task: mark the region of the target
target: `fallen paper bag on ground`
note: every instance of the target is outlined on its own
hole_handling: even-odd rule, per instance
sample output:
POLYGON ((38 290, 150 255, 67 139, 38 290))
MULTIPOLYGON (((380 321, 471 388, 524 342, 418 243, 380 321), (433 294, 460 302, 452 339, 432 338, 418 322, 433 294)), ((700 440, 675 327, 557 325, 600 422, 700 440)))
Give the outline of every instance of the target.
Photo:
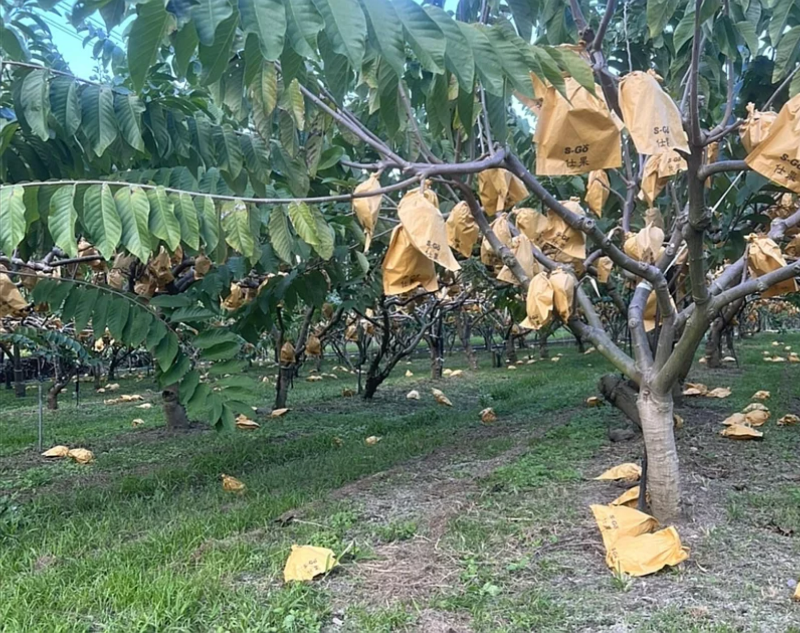
POLYGON ((745 423, 753 427, 757 427, 761 426, 767 422, 770 416, 770 412, 762 410, 754 410, 745 414, 745 423))
POLYGON ((485 212, 489 215, 512 208, 514 205, 528 197, 529 193, 523 182, 509 171, 501 168, 486 169, 478 174, 479 197, 485 212))
POLYGON ((738 440, 744 440, 759 439, 763 438, 763 433, 762 433, 747 425, 734 424, 725 428, 720 434, 725 437, 738 440))
POLYGON ((584 200, 588 208, 599 217, 602 217, 602 212, 609 196, 610 182, 607 173, 603 170, 593 170, 589 175, 584 200))
POLYGON ((707 392, 706 397, 710 398, 714 398, 723 399, 729 397, 732 393, 730 388, 726 387, 718 387, 707 392))
POLYGON ((641 476, 641 468, 638 464, 632 463, 624 463, 607 470, 594 479, 597 480, 614 480, 637 481, 641 476))
POLYGON ((66 446, 62 445, 57 445, 40 454, 44 457, 51 458, 60 458, 67 457, 70 449, 66 446))
POLYGON ((745 413, 734 413, 722 421, 722 424, 727 426, 744 424, 747 422, 745 413))
POLYGON ((759 390, 753 394, 752 399, 763 400, 769 399, 771 395, 770 391, 766 390, 759 390))
POLYGON ((246 485, 239 480, 233 477, 226 474, 221 475, 223 490, 228 492, 243 493, 246 489, 246 485))
POLYGON ((90 463, 94 461, 94 457, 93 453, 89 450, 84 448, 76 448, 68 450, 67 457, 68 457, 81 464, 86 464, 90 463))
POLYGON ((794 414, 787 414, 778 419, 777 424, 779 426, 791 426, 795 425, 800 424, 800 417, 794 414))
POLYGON ((680 538, 675 528, 670 526, 654 533, 643 534, 636 536, 619 538, 612 546, 607 548, 606 563, 612 570, 636 577, 648 575, 656 572, 667 566, 675 566, 686 560, 689 555, 687 550, 681 544, 680 538))
POLYGON ((610 506, 595 504, 590 506, 601 533, 604 545, 607 551, 621 538, 632 537, 647 533, 658 527, 658 521, 653 517, 647 514, 626 506, 610 506))
POLYGON ((620 495, 609 504, 613 506, 626 506, 636 508, 640 494, 640 486, 636 486, 629 489, 620 495))
POLYGON ((438 281, 433 261, 415 248, 407 232, 401 224, 393 230, 389 247, 382 262, 384 294, 389 295, 396 295, 405 293, 420 287, 430 292, 438 291, 438 281))
POLYGON ((445 395, 442 391, 432 387, 431 392, 434 397, 435 401, 439 404, 449 406, 453 406, 452 403, 445 395))
POLYGON ((286 562, 284 570, 284 582, 297 581, 309 581, 317 576, 327 573, 338 564, 333 551, 323 547, 292 545, 292 550, 286 562))
POLYGON ((461 267, 453 255, 448 244, 447 231, 444 218, 439 210, 425 194, 429 193, 418 189, 408 192, 401 200, 397 209, 398 216, 413 246, 427 258, 451 271, 458 271, 461 267))
POLYGON ((470 211, 468 204, 462 201, 455 205, 451 211, 446 221, 447 240, 450 247, 466 257, 470 257, 472 253, 473 248, 479 237, 479 228, 470 211))
POLYGON ((707 394, 709 390, 705 384, 701 383, 692 383, 688 382, 684 384, 684 389, 681 395, 688 396, 703 396, 707 394))
MULTIPOLYGON (((368 252, 373 236, 375 227, 377 223, 383 195, 379 194, 378 195, 354 198, 352 204, 353 209, 358 220, 364 231, 365 237, 365 243, 364 252, 368 252)), ((359 194, 366 193, 380 189, 379 174, 372 174, 367 180, 361 183, 355 188, 354 193, 359 194)))

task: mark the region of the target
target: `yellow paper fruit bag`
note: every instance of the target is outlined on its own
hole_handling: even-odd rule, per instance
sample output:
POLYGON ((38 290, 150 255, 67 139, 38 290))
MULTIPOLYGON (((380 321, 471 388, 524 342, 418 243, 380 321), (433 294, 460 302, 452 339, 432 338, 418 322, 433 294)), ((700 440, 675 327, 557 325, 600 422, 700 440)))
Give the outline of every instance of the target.
POLYGON ((282 346, 280 350, 279 359, 281 364, 289 365, 294 363, 296 359, 295 351, 294 347, 291 342, 287 341, 282 346))
POLYGON ((653 71, 644 72, 635 71, 626 75, 619 84, 619 103, 624 122, 636 147, 638 153, 648 155, 656 155, 671 149, 679 149, 688 153, 688 139, 683 127, 681 114, 672 98, 662 89, 657 76, 653 71))
POLYGON ((328 548, 292 545, 292 550, 286 562, 284 570, 284 582, 297 581, 309 581, 319 575, 327 573, 338 564, 333 551, 328 548))
POLYGON ((571 316, 576 284, 575 276, 559 268, 552 272, 549 279, 553 290, 554 311, 565 324, 571 316))
POLYGON ((543 243, 542 235, 548 225, 548 218, 543 214, 531 208, 520 208, 515 211, 516 225, 519 230, 529 238, 534 245, 541 246, 543 243))
POLYGON ((607 551, 611 549, 621 538, 632 537, 647 533, 658 527, 658 521, 653 517, 647 514, 626 506, 610 506, 595 504, 590 506, 601 533, 602 538, 607 551))
POLYGON ((800 93, 791 99, 784 105, 771 127, 768 136, 751 152, 746 156, 745 161, 749 167, 779 185, 800 194, 800 93))
POLYGON ((739 128, 740 137, 745 150, 749 153, 753 151, 769 134, 770 129, 778 115, 776 112, 769 111, 765 112, 761 112, 755 109, 755 104, 749 102, 746 107, 748 116, 739 128))
MULTIPOLYGON (((382 199, 382 194, 371 196, 353 198, 352 205, 355 215, 363 229, 365 234, 365 245, 364 252, 368 251, 370 246, 375 227, 377 223, 382 199)), ((381 189, 378 173, 370 175, 368 179, 357 186, 354 191, 355 194, 362 194, 381 189)))
POLYGON ((307 340, 305 349, 307 356, 319 357, 322 353, 321 340, 314 334, 310 334, 307 340))
POLYGON ((501 168, 483 170, 478 175, 479 196, 483 207, 488 216, 494 215, 499 211, 503 211, 511 208, 516 204, 529 196, 529 192, 522 181, 510 172, 501 168))
POLYGON ((451 271, 457 271, 461 268, 449 247, 444 218, 439 210, 421 190, 413 190, 406 194, 401 200, 398 206, 398 216, 413 246, 427 258, 451 271))
MULTIPOLYGON (((28 304, 24 299, 18 288, 4 272, 0 272, 0 318, 7 316, 22 318, 26 315, 28 304)), ((5 268, 0 267, 0 271, 4 271, 5 268)))
POLYGON ((654 533, 618 539, 612 546, 607 548, 606 563, 612 570, 632 576, 639 577, 654 573, 666 566, 673 566, 679 564, 687 559, 689 555, 687 549, 682 546, 679 536, 675 528, 670 526, 654 533))
POLYGON ((624 463, 607 470, 594 479, 597 480, 613 480, 636 481, 641 477, 642 470, 638 464, 632 463, 624 463))
POLYGON ((678 173, 687 169, 686 161, 673 149, 668 151, 652 155, 645 161, 639 198, 646 201, 650 206, 654 205, 656 199, 669 181, 669 179, 678 173))
POLYGON ((468 204, 462 201, 454 206, 449 215, 446 222, 447 240, 450 247, 466 257, 470 257, 475 243, 477 242, 479 235, 479 228, 470 211, 468 204))
MULTIPOLYGON (((547 218, 549 223, 542 233, 542 238, 546 243, 560 251, 566 258, 583 260, 586 256, 585 245, 585 235, 582 231, 571 228, 563 219, 552 210, 548 210, 547 218)), ((576 198, 561 203, 575 214, 583 216, 586 214, 576 198)))
MULTIPOLYGON (((513 243, 513 239, 507 214, 501 212, 490 225, 498 240, 510 249, 513 243)), ((488 266, 502 266, 502 261, 498 255, 491 246, 487 238, 484 237, 481 244, 481 262, 488 266)))
POLYGON ((589 209, 599 217, 602 217, 603 208, 609 197, 610 182, 607 173, 603 170, 594 170, 589 173, 585 197, 585 202, 589 209))
MULTIPOLYGON (((539 267, 533 255, 533 246, 527 236, 521 234, 512 238, 512 242, 511 251, 527 276, 529 281, 538 271, 539 267)), ((503 266, 497 276, 497 280, 516 285, 520 285, 520 282, 507 266, 503 266)))
POLYGON ((597 274, 597 280, 601 283, 607 283, 613 266, 613 261, 608 257, 604 256, 599 258, 596 262, 597 274))
POLYGON ((649 224, 636 233, 632 234, 627 237, 623 245, 623 249, 626 254, 635 259, 651 264, 655 263, 661 256, 665 250, 663 246, 664 236, 664 230, 652 224, 649 224))
POLYGON ((554 300, 554 290, 546 273, 541 271, 533 277, 529 284, 526 301, 526 311, 527 317, 521 324, 521 326, 529 329, 538 330, 547 325, 551 322, 553 316, 554 300))
POLYGON ((396 295, 408 292, 420 286, 431 293, 439 288, 434 262, 415 248, 407 232, 401 224, 393 230, 389 247, 382 262, 384 294, 389 295, 396 295))
POLYGON ((640 494, 640 486, 636 486, 627 490, 611 502, 610 505, 615 506, 626 506, 636 508, 640 494))
MULTIPOLYGON (((551 84, 544 92, 541 111, 533 139, 537 146, 536 159, 536 174, 547 176, 575 175, 602 169, 616 168, 622 165, 620 127, 619 122, 612 115, 603 99, 592 94, 569 76, 565 81, 566 100, 551 84)), ((596 86, 596 94, 601 95, 600 87, 596 86)))
POLYGON ((227 492, 232 492, 242 494, 246 489, 246 485, 239 480, 233 477, 226 474, 221 475, 223 490, 227 492))
POLYGON ((720 434, 722 436, 737 440, 750 440, 763 438, 763 433, 760 432, 747 425, 732 424, 734 425, 727 426, 720 434))
MULTIPOLYGON (((748 252, 748 268, 751 276, 758 277, 787 265, 786 261, 777 244, 768 237, 751 234, 746 238, 749 243, 748 252)), ((761 293, 761 297, 773 297, 783 294, 797 292, 798 288, 795 278, 791 278, 770 287, 761 293)))

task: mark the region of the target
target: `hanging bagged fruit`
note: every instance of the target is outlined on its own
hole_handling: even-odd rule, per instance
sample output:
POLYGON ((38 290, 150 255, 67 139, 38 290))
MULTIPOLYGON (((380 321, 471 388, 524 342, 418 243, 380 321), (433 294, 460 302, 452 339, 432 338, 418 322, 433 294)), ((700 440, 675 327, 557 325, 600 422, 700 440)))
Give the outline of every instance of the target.
POLYGON ((553 290, 553 300, 555 312, 564 323, 567 323, 572 313, 573 302, 575 293, 575 276, 560 268, 552 272, 549 279, 553 290))
POLYGON ((470 257, 475 243, 477 242, 479 235, 479 228, 471 214, 468 204, 462 201, 455 205, 448 216, 446 223, 447 239, 450 247, 460 253, 465 257, 470 257))
POLYGON ((746 107, 748 116, 739 128, 740 137, 745 150, 750 153, 768 136, 770 129, 777 118, 778 114, 772 111, 762 112, 755 109, 755 104, 749 102, 746 107))
POLYGON ((542 236, 548 225, 548 217, 532 208, 520 208, 515 211, 516 227, 523 233, 537 246, 541 246, 544 242, 542 236))
POLYGON ((649 205, 653 206, 656 199, 668 182, 670 178, 678 173, 687 169, 686 161, 675 150, 669 150, 649 157, 645 163, 639 198, 646 201, 649 205))
POLYGON ((527 316, 520 325, 521 327, 538 330, 546 326, 552 321, 554 305, 554 290, 552 285, 545 272, 540 272, 531 279, 528 289, 526 303, 526 312, 527 316))
MULTIPOLYGON (((748 250, 748 268, 751 276, 759 277, 787 265, 786 261, 777 244, 769 237, 752 234, 746 238, 749 243, 748 250)), ((774 285, 761 293, 762 297, 773 297, 788 293, 797 292, 798 288, 795 278, 790 278, 784 281, 774 285)))
POLYGON ((415 248, 404 226, 400 225, 393 230, 389 246, 382 263, 384 294, 391 296, 405 293, 420 287, 432 292, 438 290, 438 283, 436 271, 432 261, 415 248))
MULTIPOLYGON (((365 245, 364 252, 368 251, 370 246, 375 227, 377 223, 382 199, 382 194, 372 196, 353 198, 352 206, 356 216, 365 233, 365 245)), ((379 190, 381 187, 379 180, 379 174, 376 173, 371 175, 368 179, 357 186, 354 191, 355 194, 361 194, 379 190)))
MULTIPOLYGON (((620 167, 622 163, 621 152, 620 122, 609 110, 604 100, 592 94, 571 77, 566 77, 565 82, 566 99, 551 85, 546 88, 542 100, 541 114, 538 119, 533 141, 537 145, 536 160, 536 174, 547 176, 572 175, 586 173, 596 170, 620 167)), ((595 86, 595 94, 601 94, 600 86, 595 86)))
POLYGON ((665 250, 663 246, 664 236, 664 231, 660 228, 652 224, 649 224, 635 234, 629 234, 626 238, 623 247, 624 252, 631 257, 640 261, 652 264, 662 255, 665 250))
POLYGON ((603 170, 595 170, 589 173, 585 198, 585 203, 598 217, 602 217, 603 208, 609 198, 610 182, 607 173, 603 170))
POLYGON ((279 357, 280 363, 286 365, 290 365, 295 363, 295 351, 294 347, 291 342, 287 341, 281 346, 279 357))
POLYGON ((434 194, 432 199, 420 190, 413 190, 406 194, 401 200, 398 206, 398 216, 411 241, 415 248, 432 261, 451 271, 457 271, 461 268, 449 247, 444 219, 435 203, 438 201, 434 194))
POLYGON ((237 283, 232 283, 230 286, 230 294, 222 301, 222 306, 225 310, 230 311, 236 310, 244 304, 244 294, 242 289, 237 283))
POLYGON ((663 216, 660 210, 656 207, 651 207, 646 210, 645 215, 645 224, 652 224, 657 227, 663 230, 665 229, 665 226, 663 216))
MULTIPOLYGON (((511 251, 522 268, 529 280, 537 273, 539 267, 533 255, 533 246, 530 240, 523 233, 512 238, 512 242, 511 251)), ((497 280, 516 285, 521 285, 517 278, 507 266, 503 266, 497 276, 497 280)))
POLYGON ((597 281, 604 284, 608 282, 613 265, 613 261, 608 257, 604 256, 599 258, 596 263, 597 273, 597 281))
POLYGON ((6 271, 5 267, 0 267, 0 317, 10 316, 15 317, 24 317, 27 313, 28 304, 24 299, 18 288, 4 271, 6 271))
POLYGON ((657 298, 655 292, 650 291, 643 315, 644 327, 645 331, 649 332, 655 329, 657 324, 656 320, 657 318, 657 298))
POLYGON ((771 127, 768 136, 751 152, 746 156, 745 161, 749 167, 777 184, 786 188, 796 193, 800 193, 800 93, 784 105, 771 127))
POLYGON ((517 177, 505 169, 497 168, 482 171, 478 174, 479 196, 485 212, 490 216, 513 207, 514 205, 528 197, 529 193, 523 182, 517 177))
MULTIPOLYGON (((512 246, 512 236, 507 214, 501 212, 491 224, 490 227, 500 242, 509 248, 512 246)), ((503 264, 499 256, 491 246, 487 238, 484 237, 481 244, 481 262, 488 266, 502 266, 503 264)))
POLYGON ((670 150, 678 149, 689 153, 688 139, 684 130, 680 113, 674 101, 661 87, 660 78, 654 71, 650 70, 646 72, 636 71, 627 74, 620 83, 619 92, 619 104, 625 124, 639 154, 654 155, 670 150))
POLYGON ((319 338, 314 334, 310 334, 307 340, 306 345, 305 351, 308 356, 316 357, 321 356, 322 352, 321 342, 319 338))
MULTIPOLYGON (((571 228, 564 220, 550 208, 547 215, 548 225, 542 233, 542 237, 545 242, 559 251, 564 256, 560 258, 556 257, 556 261, 567 263, 571 259, 583 260, 586 256, 585 247, 585 235, 582 231, 571 228)), ((562 201, 561 204, 577 215, 584 216, 585 212, 579 203, 579 198, 572 198, 568 201, 562 201)))

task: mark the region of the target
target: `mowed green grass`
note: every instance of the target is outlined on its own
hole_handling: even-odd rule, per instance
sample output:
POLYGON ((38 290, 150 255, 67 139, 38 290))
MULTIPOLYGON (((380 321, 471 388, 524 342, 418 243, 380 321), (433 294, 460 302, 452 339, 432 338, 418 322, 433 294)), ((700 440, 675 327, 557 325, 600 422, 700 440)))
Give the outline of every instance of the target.
MULTIPOLYGON (((94 451, 96 462, 86 466, 40 458, 35 450, 37 412, 33 396, 22 402, 0 390, 0 631, 171 631, 318 632, 331 622, 336 598, 325 583, 283 585, 282 569, 293 542, 329 547, 338 553, 348 550, 340 576, 374 557, 376 543, 411 540, 419 528, 416 520, 390 520, 374 529, 365 527, 352 503, 330 497, 333 492, 354 481, 396 467, 402 469, 433 453, 479 460, 498 455, 540 430, 540 436, 528 449, 481 480, 477 513, 451 518, 443 541, 459 564, 458 591, 438 593, 425 604, 399 604, 383 610, 356 603, 347 608, 347 631, 419 630, 419 609, 431 608, 469 619, 475 631, 570 631, 592 623, 573 598, 547 590, 548 569, 537 570, 535 591, 514 592, 519 573, 530 565, 524 556, 491 564, 493 548, 514 538, 532 522, 538 526, 532 548, 548 537, 551 527, 586 511, 559 502, 559 487, 576 484, 586 473, 589 462, 606 443, 606 426, 622 423, 611 408, 585 410, 582 404, 608 366, 598 354, 583 356, 571 347, 553 347, 550 354, 563 353, 561 360, 518 366, 517 370, 493 369, 483 356, 480 371, 431 384, 426 359, 400 366, 372 403, 341 396, 342 389, 355 387, 355 377, 346 374, 312 383, 299 379, 288 401, 293 410, 280 419, 258 418, 260 430, 223 433, 198 428, 181 435, 165 434, 157 394, 151 380, 124 379, 118 392, 97 396, 84 384, 80 407, 65 393, 60 411, 44 413, 46 445, 84 446, 94 451), (282 528, 274 519, 297 507, 313 507, 312 519, 282 528), (103 405, 103 399, 138 392, 155 405, 147 411, 133 404, 103 405), (248 486, 243 496, 222 491, 220 474, 234 475, 248 486), (488 430, 478 421, 481 408, 495 408, 500 422, 488 430), (452 409, 434 404, 429 387, 440 387, 456 405, 452 409), (404 398, 411 388, 421 391, 420 402, 404 398), (383 439, 370 447, 363 440, 373 434, 383 439), (131 429, 132 418, 143 418, 145 425, 131 429)), ((717 382, 700 372, 708 384, 734 386, 734 395, 727 401, 703 403, 728 409, 748 403, 751 390, 771 388, 775 406, 787 406, 798 393, 798 367, 762 364, 759 357, 773 337, 762 337, 741 347, 747 371, 729 371, 717 382)), ((797 449, 797 441, 775 436, 762 443, 777 455, 797 449)), ((788 484, 775 490, 775 502, 790 502, 798 487, 788 484)), ((266 384, 251 404, 268 407, 274 393, 266 384)), ((455 353, 446 366, 465 369, 463 356, 455 353)), ((713 630, 685 628, 653 628, 649 619, 639 630, 713 630)), ((800 336, 778 337, 800 350, 800 336)), ((253 368, 253 374, 272 376, 274 368, 253 368)))

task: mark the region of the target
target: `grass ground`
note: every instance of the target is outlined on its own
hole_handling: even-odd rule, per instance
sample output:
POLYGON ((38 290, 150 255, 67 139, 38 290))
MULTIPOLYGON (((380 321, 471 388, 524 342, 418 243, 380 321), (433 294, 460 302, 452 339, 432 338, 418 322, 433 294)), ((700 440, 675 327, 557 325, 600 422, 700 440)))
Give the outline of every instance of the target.
MULTIPOLYGON (((150 379, 121 381, 120 393, 140 393, 155 404, 147 411, 130 404, 107 405, 85 385, 80 408, 65 395, 60 411, 45 413, 46 443, 90 447, 97 459, 91 466, 45 461, 36 451, 35 394, 22 401, 0 390, 0 632, 136 631, 368 632, 674 632, 800 632, 800 608, 789 600, 800 569, 800 427, 776 427, 774 419, 788 412, 800 413, 800 365, 762 363, 761 354, 777 339, 800 350, 800 336, 764 336, 740 345, 744 369, 696 370, 690 378, 734 390, 727 400, 689 400, 678 410, 687 423, 677 432, 688 517, 677 527, 692 556, 683 566, 641 579, 616 578, 605 566, 602 544, 587 505, 612 500, 622 489, 590 478, 611 465, 640 458, 640 439, 612 445, 607 428, 625 424, 611 408, 586 409, 583 404, 606 365, 598 355, 580 356, 572 347, 555 350, 562 358, 509 369, 491 369, 483 357, 480 370, 436 384, 454 401, 451 409, 433 403, 424 359, 402 367, 370 404, 340 394, 356 381, 348 375, 313 383, 299 381, 290 396, 291 412, 280 419, 259 419, 260 430, 219 434, 199 427, 177 437, 166 433, 150 379), (282 568, 292 543, 311 544, 348 552, 335 572, 311 584, 282 584, 282 568), (770 389, 773 416, 760 443, 735 442, 719 437, 719 420, 745 405, 757 389, 770 389), (223 492, 219 474, 228 472, 248 485, 242 496, 223 492), (478 412, 494 406, 499 419, 491 426, 480 425, 478 412), (404 398, 412 387, 421 391, 420 402, 404 398), (363 442, 371 434, 383 438, 373 447, 363 442), (131 429, 132 418, 142 418, 146 424, 131 429)), ((270 401, 266 385, 257 406, 270 401)), ((457 355, 447 365, 464 368, 457 355)))

